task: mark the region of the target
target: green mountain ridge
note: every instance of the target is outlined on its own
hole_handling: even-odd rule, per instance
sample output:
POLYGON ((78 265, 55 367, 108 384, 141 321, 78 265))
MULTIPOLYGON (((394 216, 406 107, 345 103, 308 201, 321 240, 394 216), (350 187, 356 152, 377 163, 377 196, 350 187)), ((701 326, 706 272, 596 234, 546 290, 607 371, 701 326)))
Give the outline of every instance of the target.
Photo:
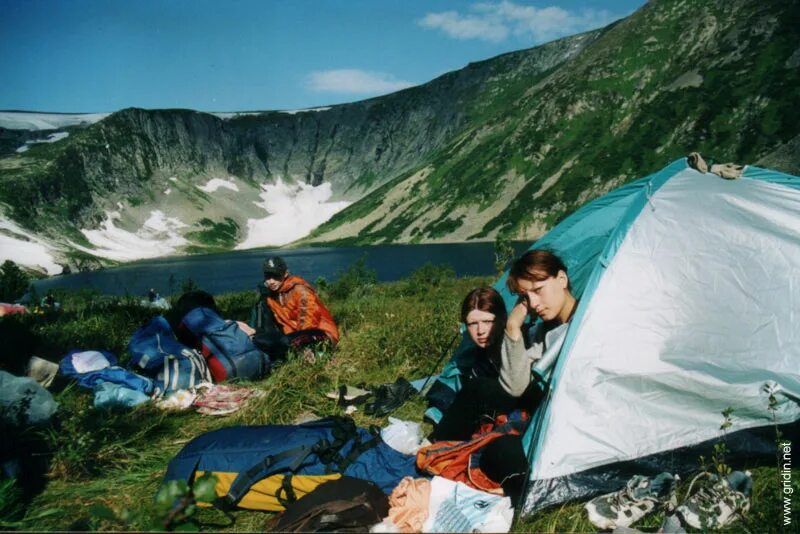
POLYGON ((800 103, 798 4, 782 2, 722 1, 653 1, 628 18, 608 28, 591 45, 554 70, 516 86, 511 85, 493 101, 484 101, 481 106, 498 110, 465 130, 455 141, 422 164, 424 179, 414 172, 374 192, 315 230, 303 243, 336 240, 341 243, 360 244, 394 241, 420 242, 491 238, 499 234, 524 239, 534 239, 578 206, 628 181, 648 174, 695 149, 717 160, 765 164, 792 174, 800 170, 797 148, 800 127, 791 113, 800 103))
POLYGON ((33 145, 21 155, 10 151, 17 142, 31 138, 27 132, 0 131, 0 212, 34 234, 51 241, 59 259, 75 268, 88 268, 104 262, 92 259, 90 244, 80 229, 100 227, 110 211, 119 212, 119 227, 135 232, 156 209, 185 223, 183 253, 230 249, 243 240, 249 219, 267 215, 256 204, 263 184, 283 182, 316 185, 329 182, 334 199, 354 202, 295 244, 357 244, 486 240, 501 236, 533 240, 578 206, 628 181, 643 176, 696 149, 714 160, 763 165, 794 174, 800 173, 800 124, 792 118, 800 103, 800 3, 777 1, 653 0, 632 15, 605 28, 474 63, 424 84, 381 97, 307 112, 266 112, 226 118, 190 110, 122 110, 88 127, 69 127, 69 137, 55 143, 33 145), (212 178, 235 178, 239 191, 205 193, 196 187, 212 178))

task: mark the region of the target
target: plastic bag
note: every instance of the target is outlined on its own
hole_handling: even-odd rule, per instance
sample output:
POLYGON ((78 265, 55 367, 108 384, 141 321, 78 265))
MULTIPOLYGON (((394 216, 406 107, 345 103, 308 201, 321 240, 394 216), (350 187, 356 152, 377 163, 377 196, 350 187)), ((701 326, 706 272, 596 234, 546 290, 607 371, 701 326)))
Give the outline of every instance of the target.
POLYGON ((388 417, 390 424, 381 431, 381 436, 384 442, 391 447, 399 452, 410 455, 415 454, 421 448, 424 438, 420 424, 415 422, 400 420, 392 417, 388 417))
POLYGON ((57 410, 58 405, 48 391, 32 379, 27 377, 17 377, 4 371, 0 371, 0 413, 5 424, 22 427, 37 425, 46 423, 57 410))
POLYGON ((109 382, 102 382, 95 388, 94 407, 97 409, 107 409, 132 407, 141 404, 150 400, 149 396, 140 391, 128 388, 121 385, 109 382))

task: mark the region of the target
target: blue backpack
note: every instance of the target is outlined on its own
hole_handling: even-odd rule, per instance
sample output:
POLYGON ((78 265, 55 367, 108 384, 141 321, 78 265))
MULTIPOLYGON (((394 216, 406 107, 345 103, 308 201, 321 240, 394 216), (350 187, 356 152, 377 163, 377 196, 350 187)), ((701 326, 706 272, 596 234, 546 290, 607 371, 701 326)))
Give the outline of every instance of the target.
POLYGON ((198 352, 185 347, 181 353, 165 355, 162 366, 155 378, 156 386, 161 394, 167 394, 175 391, 193 388, 204 382, 212 382, 212 378, 205 360, 198 352))
POLYGON ((298 425, 239 426, 224 428, 203 434, 189 442, 169 463, 164 481, 181 480, 190 483, 202 473, 215 473, 218 477, 216 505, 223 508, 241 507, 278 511, 310 490, 302 481, 313 477, 318 485, 320 478, 337 474, 372 481, 388 495, 405 476, 419 477, 414 456, 401 454, 383 442, 377 429, 371 431, 356 427, 352 419, 338 415, 298 425), (274 488, 265 492, 265 485, 272 481, 274 488))
POLYGON ((127 347, 130 357, 130 366, 138 367, 150 375, 158 372, 163 366, 165 357, 169 355, 180 355, 188 348, 177 341, 169 324, 163 316, 156 316, 147 324, 135 331, 127 347))
POLYGON ((178 339, 182 341, 187 345, 195 349, 200 349, 201 345, 202 336, 208 332, 219 330, 225 326, 225 321, 212 309, 204 307, 197 307, 186 313, 177 327, 176 331, 178 339))
POLYGON ((256 380, 261 378, 269 372, 271 363, 268 357, 254 345, 249 336, 239 328, 236 322, 227 322, 219 329, 206 332, 201 339, 202 354, 206 359, 210 372, 215 382, 221 382, 239 379, 248 380, 256 380))

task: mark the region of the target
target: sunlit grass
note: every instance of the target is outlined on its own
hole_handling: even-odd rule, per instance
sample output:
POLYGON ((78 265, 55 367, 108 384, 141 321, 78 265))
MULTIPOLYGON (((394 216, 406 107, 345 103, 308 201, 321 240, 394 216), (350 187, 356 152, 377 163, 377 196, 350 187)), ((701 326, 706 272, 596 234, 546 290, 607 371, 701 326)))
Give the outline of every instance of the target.
MULTIPOLYGON (((203 416, 193 412, 165 413, 150 405, 123 412, 95 411, 88 393, 71 386, 55 396, 61 407, 56 421, 42 436, 50 447, 50 467, 46 489, 34 498, 22 515, 11 487, 0 486, 0 527, 29 530, 78 530, 92 527, 109 530, 146 528, 144 524, 91 523, 90 507, 99 503, 117 511, 129 510, 134 518, 146 517, 170 459, 190 440, 207 431, 234 425, 291 424, 302 415, 326 416, 341 413, 341 408, 323 395, 341 385, 392 383, 399 375, 409 379, 424 377, 447 347, 456 332, 460 299, 473 287, 489 283, 489 279, 473 278, 457 279, 435 267, 427 267, 404 281, 382 284, 353 282, 349 291, 329 287, 322 292, 341 328, 341 341, 336 349, 319 350, 313 364, 293 356, 264 380, 247 384, 264 392, 263 397, 251 400, 242 410, 225 417, 203 416)), ((63 293, 64 314, 56 319, 37 318, 24 323, 35 335, 44 336, 63 350, 82 347, 115 351, 125 361, 125 346, 133 331, 155 313, 129 303, 97 295, 63 293)), ((754 468, 753 508, 746 519, 735 524, 730 530, 778 531, 778 489, 774 467, 754 468)), ((516 523, 514 532, 592 532, 597 530, 589 523, 581 503, 569 503, 551 508, 516 523)), ((236 512, 233 526, 224 514, 214 509, 204 509, 198 513, 205 530, 248 531, 264 530, 271 514, 243 510, 236 512)), ((252 292, 219 295, 215 298, 224 318, 246 320, 256 297, 252 292)), ((407 420, 420 421, 425 407, 424 399, 414 398, 391 415, 407 420)), ((353 416, 358 426, 385 425, 388 419, 366 416, 360 408, 353 416)), ((663 520, 663 512, 644 519, 636 526, 654 532, 663 520)), ((680 486, 681 495, 686 489, 686 480, 680 486)))

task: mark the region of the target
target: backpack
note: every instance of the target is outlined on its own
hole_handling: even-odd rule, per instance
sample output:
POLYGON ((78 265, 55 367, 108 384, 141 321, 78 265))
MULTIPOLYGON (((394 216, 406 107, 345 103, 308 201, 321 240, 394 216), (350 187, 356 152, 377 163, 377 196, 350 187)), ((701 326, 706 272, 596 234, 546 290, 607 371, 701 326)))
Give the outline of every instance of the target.
POLYGON ((268 357, 255 346, 247 334, 242 331, 235 322, 229 322, 217 330, 206 332, 201 339, 202 354, 206 359, 211 374, 215 382, 222 382, 235 379, 256 380, 261 378, 269 372, 271 363, 268 357))
POLYGON ((417 467, 428 474, 441 476, 447 479, 463 483, 473 488, 490 493, 503 495, 504 493, 500 483, 489 478, 480 468, 480 456, 482 449, 492 442, 506 435, 521 435, 528 421, 527 413, 523 412, 519 417, 498 416, 496 422, 483 425, 474 435, 472 439, 465 441, 439 441, 422 448, 417 452, 416 459, 417 467))
POLYGON ((167 319, 174 331, 177 331, 178 326, 185 315, 192 310, 199 307, 205 307, 217 312, 219 311, 212 295, 202 290, 194 290, 185 293, 180 296, 176 302, 174 307, 165 313, 167 319))
POLYGON ((389 514, 389 503, 387 497, 373 482, 344 476, 339 479, 324 483, 294 503, 289 505, 270 530, 277 532, 365 532, 372 526, 382 521, 389 514))
POLYGON ((202 345, 202 339, 203 335, 209 332, 221 329, 225 326, 225 322, 214 309, 203 307, 197 307, 185 314, 179 324, 176 330, 178 339, 188 346, 195 349, 200 350, 202 345))
POLYGON ((130 365, 135 366, 149 374, 155 374, 163 367, 164 359, 168 354, 179 355, 188 348, 177 341, 167 320, 162 316, 156 316, 149 323, 135 331, 127 347, 130 357, 130 365))
POLYGON ((163 366, 155 378, 156 385, 162 394, 168 394, 178 390, 191 389, 204 382, 212 382, 212 378, 205 360, 198 352, 185 348, 178 354, 166 354, 163 359, 163 366))
POLYGON ((343 475, 372 481, 388 495, 404 476, 418 476, 413 456, 401 454, 381 441, 378 429, 369 430, 357 428, 351 418, 334 416, 298 425, 239 426, 224 428, 203 434, 189 442, 169 463, 164 481, 183 480, 188 483, 205 473, 210 472, 217 476, 217 506, 224 509, 236 507, 257 510, 280 511, 324 482, 339 478, 343 475))

